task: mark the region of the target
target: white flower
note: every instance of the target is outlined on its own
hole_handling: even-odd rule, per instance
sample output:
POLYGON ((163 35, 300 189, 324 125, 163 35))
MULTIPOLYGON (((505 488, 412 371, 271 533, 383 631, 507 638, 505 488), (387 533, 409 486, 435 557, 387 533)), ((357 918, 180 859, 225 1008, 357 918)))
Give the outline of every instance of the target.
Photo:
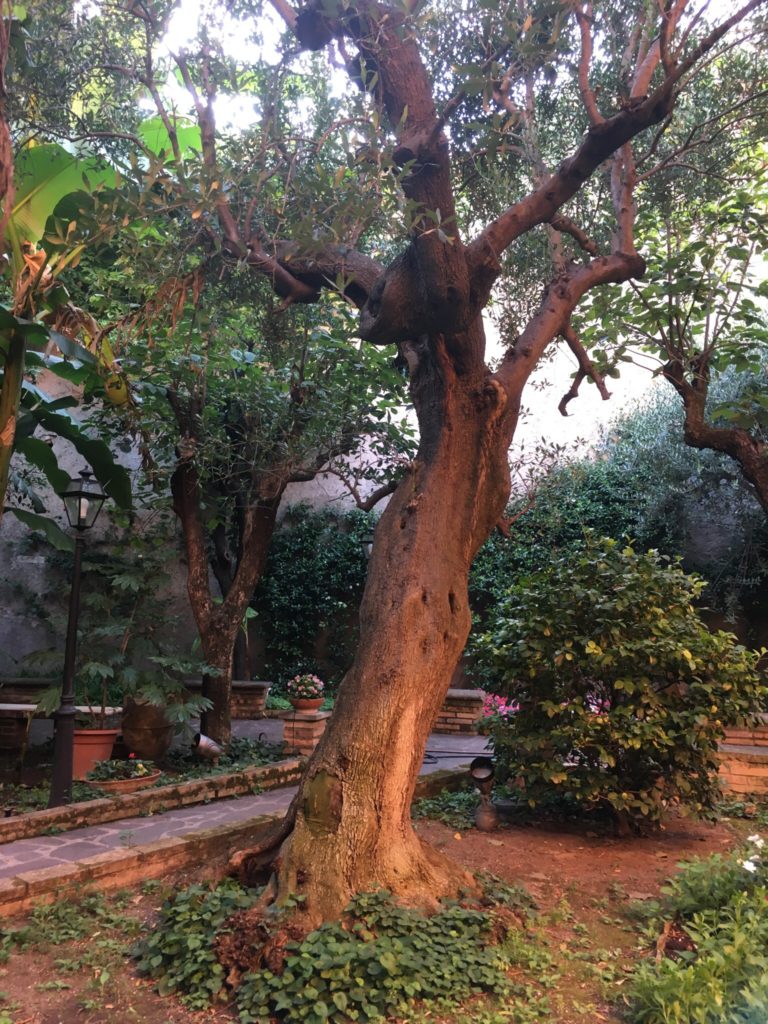
POLYGON ((747 841, 755 845, 758 849, 762 849, 766 842, 761 838, 759 834, 755 834, 747 837, 747 841))
POLYGON ((751 860, 746 860, 742 862, 742 867, 746 870, 751 873, 755 873, 757 870, 757 865, 751 860))

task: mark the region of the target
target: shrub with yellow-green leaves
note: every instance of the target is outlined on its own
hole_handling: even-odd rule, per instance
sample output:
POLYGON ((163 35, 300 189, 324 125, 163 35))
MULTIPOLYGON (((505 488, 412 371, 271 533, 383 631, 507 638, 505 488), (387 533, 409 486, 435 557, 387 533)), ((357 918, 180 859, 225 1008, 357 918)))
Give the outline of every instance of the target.
POLYGON ((655 552, 637 553, 629 546, 587 534, 581 551, 553 559, 547 567, 518 582, 499 607, 492 630, 475 640, 475 655, 486 686, 518 703, 517 713, 493 721, 490 733, 497 761, 517 782, 532 807, 559 797, 582 808, 609 807, 623 821, 655 821, 671 801, 703 814, 711 810, 718 795, 717 748, 725 727, 755 712, 767 694, 757 667, 758 653, 741 647, 732 634, 707 630, 694 608, 705 583, 655 552))

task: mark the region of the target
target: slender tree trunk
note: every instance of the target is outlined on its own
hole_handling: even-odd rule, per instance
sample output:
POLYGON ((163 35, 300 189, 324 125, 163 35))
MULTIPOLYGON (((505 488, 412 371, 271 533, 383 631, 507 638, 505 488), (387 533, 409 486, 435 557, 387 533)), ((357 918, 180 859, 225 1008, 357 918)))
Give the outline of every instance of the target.
POLYGON ((504 394, 484 372, 459 378, 452 367, 442 338, 434 341, 435 363, 419 368, 414 391, 440 388, 440 399, 421 409, 422 437, 419 456, 384 513, 378 525, 361 612, 361 636, 355 663, 343 682, 329 727, 309 765, 295 809, 294 830, 281 851, 278 899, 296 892, 306 893, 309 925, 337 917, 355 891, 384 885, 404 900, 430 906, 439 898, 474 885, 470 876, 420 841, 411 826, 410 805, 429 733, 469 633, 468 572, 474 555, 503 510, 510 489, 507 454, 514 417, 504 394))
POLYGON ((214 674, 206 674, 203 678, 202 694, 211 701, 212 707, 201 714, 200 731, 222 745, 228 743, 231 736, 231 692, 233 657, 237 626, 233 630, 230 623, 223 623, 217 615, 205 631, 200 631, 201 643, 206 663, 218 672, 214 674))
POLYGON ((10 338, 0 390, 0 523, 2 518, 10 474, 10 463, 13 452, 20 400, 25 361, 25 341, 21 334, 13 332, 10 338))
POLYGON ((275 526, 276 516, 284 486, 272 486, 268 496, 256 499, 243 511, 241 540, 236 569, 221 603, 215 605, 211 592, 208 547, 200 510, 200 491, 196 468, 190 459, 180 459, 171 481, 174 509, 181 522, 188 562, 187 590, 206 661, 218 673, 204 676, 202 694, 211 700, 213 706, 201 717, 201 731, 219 743, 228 744, 231 733, 231 711, 230 707, 233 655, 235 644, 245 613, 265 566, 267 554, 275 526))

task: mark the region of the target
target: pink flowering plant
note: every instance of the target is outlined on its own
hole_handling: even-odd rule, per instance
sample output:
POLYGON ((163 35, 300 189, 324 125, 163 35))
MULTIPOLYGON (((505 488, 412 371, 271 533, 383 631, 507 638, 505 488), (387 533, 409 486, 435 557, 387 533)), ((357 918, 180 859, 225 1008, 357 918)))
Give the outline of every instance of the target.
POLYGON ((476 724, 479 732, 486 735, 490 733, 493 724, 504 724, 508 722, 510 716, 515 714, 519 709, 519 704, 515 701, 496 694, 487 693, 484 699, 480 718, 476 724))
POLYGON ((87 780, 93 782, 139 778, 152 774, 157 768, 152 760, 138 758, 132 752, 127 759, 113 759, 98 761, 86 776, 87 780))
POLYGON ((319 677, 313 674, 306 673, 297 675, 287 682, 286 689, 289 697, 296 699, 316 699, 324 697, 324 683, 319 677))
POLYGON ((482 713, 482 717, 487 718, 495 716, 506 718, 510 715, 516 713, 519 709, 519 705, 516 701, 494 694, 486 694, 483 704, 482 713))

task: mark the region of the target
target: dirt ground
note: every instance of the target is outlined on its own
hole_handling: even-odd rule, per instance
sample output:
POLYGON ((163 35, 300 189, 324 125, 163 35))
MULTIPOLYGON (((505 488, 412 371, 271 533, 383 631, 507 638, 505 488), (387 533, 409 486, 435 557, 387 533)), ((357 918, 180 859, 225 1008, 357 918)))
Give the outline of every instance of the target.
MULTIPOLYGON (((490 872, 529 891, 540 908, 533 932, 548 960, 537 981, 537 994, 545 995, 555 1024, 621 1021, 620 1010, 615 1004, 633 962, 643 953, 637 947, 637 931, 624 915, 630 901, 654 898, 679 861, 718 852, 734 844, 744 822, 712 825, 687 819, 668 820, 663 831, 647 838, 619 839, 575 827, 566 831, 547 825, 511 826, 490 834, 470 829, 459 833, 436 822, 421 820, 416 827, 423 837, 471 869, 490 872)), ((160 998, 146 982, 137 978, 123 951, 133 942, 126 916, 139 933, 150 926, 168 885, 184 885, 193 878, 174 878, 126 898, 119 907, 120 922, 105 916, 102 925, 84 939, 72 939, 49 945, 58 928, 41 925, 39 940, 26 951, 12 951, 8 960, 0 965, 0 1024, 231 1024, 237 1015, 227 1007, 201 1012, 188 1011, 175 998, 160 998)), ((467 1013, 423 1018, 436 1021, 472 1022, 476 1017, 469 1007, 467 1013)), ((515 1020, 503 1014, 483 1020, 515 1020)))

